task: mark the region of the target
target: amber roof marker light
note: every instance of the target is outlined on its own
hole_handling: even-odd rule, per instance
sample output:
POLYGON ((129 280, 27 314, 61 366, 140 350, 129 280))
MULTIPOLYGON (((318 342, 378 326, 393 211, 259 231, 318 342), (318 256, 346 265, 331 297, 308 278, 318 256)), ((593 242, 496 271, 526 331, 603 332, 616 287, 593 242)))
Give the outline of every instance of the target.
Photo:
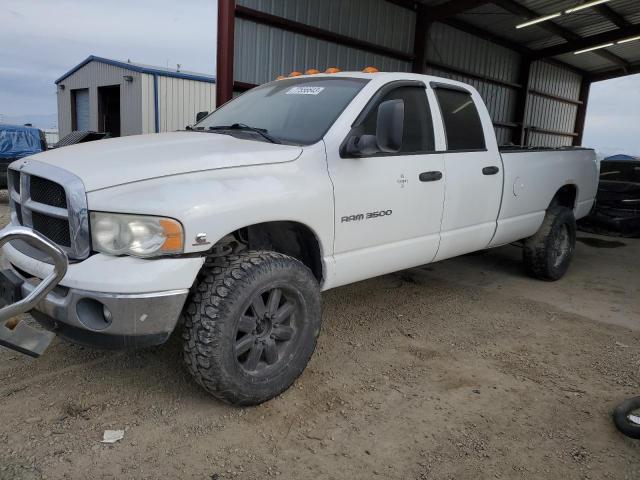
POLYGON ((375 67, 371 66, 367 66, 361 71, 364 73, 378 73, 379 71, 380 70, 375 67))
POLYGON ((340 73, 341 71, 342 70, 336 67, 329 67, 331 68, 327 68, 325 71, 326 74, 331 74, 340 73))

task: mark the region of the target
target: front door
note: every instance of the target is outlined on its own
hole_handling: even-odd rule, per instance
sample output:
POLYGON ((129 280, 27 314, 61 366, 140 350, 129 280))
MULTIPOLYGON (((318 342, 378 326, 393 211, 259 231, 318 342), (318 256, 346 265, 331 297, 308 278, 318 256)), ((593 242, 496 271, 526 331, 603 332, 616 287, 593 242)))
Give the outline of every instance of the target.
POLYGON ((379 153, 364 157, 348 158, 337 151, 328 153, 329 173, 334 185, 335 207, 335 234, 334 253, 336 278, 330 283, 336 286, 426 263, 432 261, 438 251, 444 195, 444 154, 435 152, 433 123, 425 86, 420 82, 401 82, 390 88, 388 92, 373 97, 375 104, 365 107, 366 117, 351 130, 359 134, 375 134, 377 106, 384 101, 392 99, 403 99, 405 112, 402 150, 396 154, 379 153))

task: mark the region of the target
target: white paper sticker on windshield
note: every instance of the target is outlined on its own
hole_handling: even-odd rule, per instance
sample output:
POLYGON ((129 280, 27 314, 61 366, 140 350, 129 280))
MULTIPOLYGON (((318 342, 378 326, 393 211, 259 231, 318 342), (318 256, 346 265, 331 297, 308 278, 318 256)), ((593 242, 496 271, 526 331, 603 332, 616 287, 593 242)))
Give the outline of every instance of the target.
POLYGON ((301 86, 293 87, 286 92, 287 95, 318 95, 323 91, 325 87, 301 86))

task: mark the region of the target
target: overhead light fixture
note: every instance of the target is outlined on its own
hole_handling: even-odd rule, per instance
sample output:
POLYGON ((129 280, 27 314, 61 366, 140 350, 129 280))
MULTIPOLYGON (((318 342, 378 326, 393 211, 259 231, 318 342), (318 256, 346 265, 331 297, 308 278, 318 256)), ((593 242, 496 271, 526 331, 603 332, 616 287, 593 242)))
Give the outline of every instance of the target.
POLYGON ((622 44, 634 41, 640 40, 640 36, 637 36, 629 38, 622 40, 621 40, 617 42, 618 44, 622 44))
POLYGON ((567 9, 564 13, 568 14, 583 10, 597 5, 609 2, 611 0, 595 0, 580 5, 578 6, 567 9))
POLYGON ((615 45, 614 41, 609 43, 600 45, 592 47, 577 51, 574 52, 575 55, 589 52, 600 49, 609 47, 615 45))
POLYGON ((584 49, 574 52, 574 54, 580 54, 604 48, 610 47, 616 45, 624 44, 629 42, 636 41, 640 40, 640 35, 638 36, 632 37, 614 42, 612 42, 584 49))
POLYGON ((516 26, 516 29, 520 29, 550 20, 569 14, 573 13, 605 3, 612 0, 593 0, 565 10, 560 12, 555 13, 540 17, 523 23, 516 26))
POLYGON ((534 19, 518 25, 515 27, 518 29, 524 28, 530 26, 546 21, 556 18, 561 16, 562 14, 563 13, 560 12, 556 13, 541 17, 534 19))

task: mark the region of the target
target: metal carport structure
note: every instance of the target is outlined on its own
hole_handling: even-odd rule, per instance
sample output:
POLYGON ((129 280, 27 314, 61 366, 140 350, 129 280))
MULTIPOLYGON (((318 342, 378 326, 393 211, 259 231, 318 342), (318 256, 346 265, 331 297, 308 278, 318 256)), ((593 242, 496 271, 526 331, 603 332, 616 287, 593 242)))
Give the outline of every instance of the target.
POLYGON ((453 78, 470 83, 480 91, 488 105, 500 143, 536 146, 581 145, 590 85, 594 82, 640 72, 640 1, 634 0, 277 0, 218 0, 217 103, 222 105, 236 93, 273 79, 278 75, 313 68, 339 67, 344 70, 359 70, 368 65, 374 65, 382 70, 411 71, 453 78), (554 17, 523 27, 517 25, 549 16, 554 17))

